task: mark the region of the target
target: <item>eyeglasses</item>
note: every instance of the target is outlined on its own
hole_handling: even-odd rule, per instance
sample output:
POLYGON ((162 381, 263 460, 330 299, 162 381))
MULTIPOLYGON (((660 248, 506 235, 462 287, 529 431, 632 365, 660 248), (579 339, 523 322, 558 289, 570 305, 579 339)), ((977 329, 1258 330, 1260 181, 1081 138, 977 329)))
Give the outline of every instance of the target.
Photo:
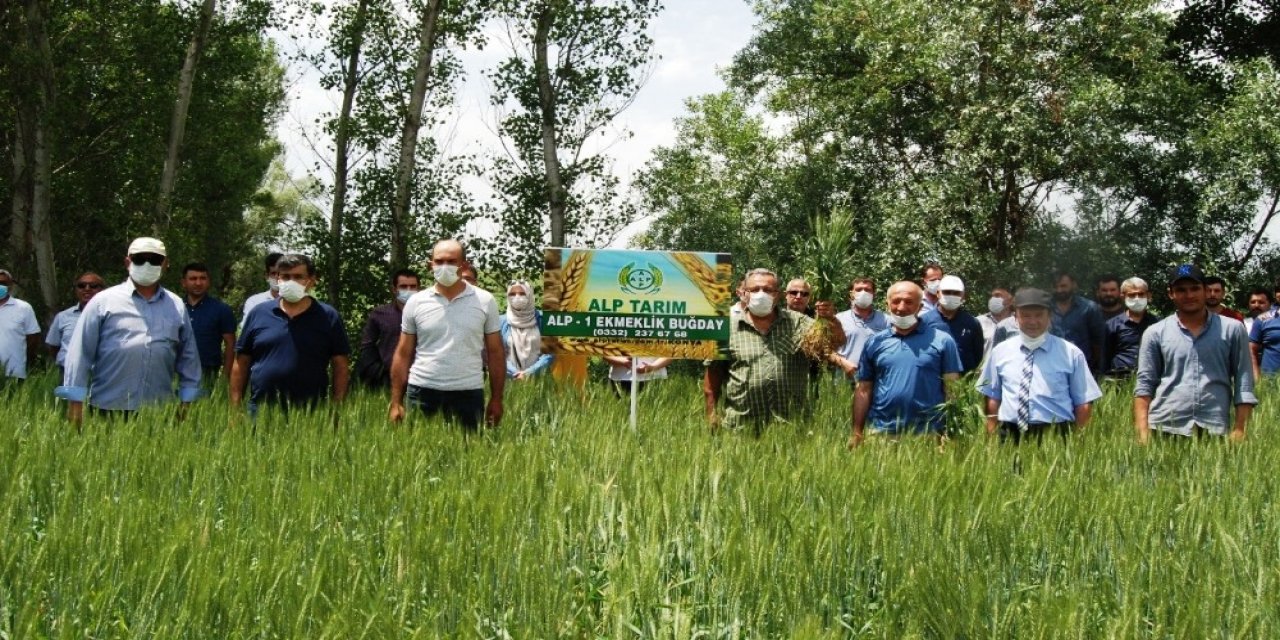
POLYGON ((810 294, 810 292, 804 291, 786 291, 786 295, 790 296, 801 297, 808 297, 810 294))
POLYGON ((75 288, 83 290, 89 289, 94 290, 98 290, 102 289, 104 285, 99 283, 93 282, 75 282, 75 288))
POLYGON ((149 264, 155 266, 162 266, 165 260, 164 256, 153 253, 142 253, 130 256, 131 263, 139 265, 149 264))

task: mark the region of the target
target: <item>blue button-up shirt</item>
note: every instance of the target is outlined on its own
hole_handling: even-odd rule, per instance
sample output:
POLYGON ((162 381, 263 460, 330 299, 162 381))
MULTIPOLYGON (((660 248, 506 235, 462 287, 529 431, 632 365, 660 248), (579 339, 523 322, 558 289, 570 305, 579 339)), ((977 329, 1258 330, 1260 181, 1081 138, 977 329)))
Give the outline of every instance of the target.
POLYGON ((1134 396, 1151 398, 1149 421, 1153 429, 1189 436, 1194 425, 1205 428, 1216 434, 1224 433, 1228 425, 1232 405, 1257 404, 1249 345, 1242 323, 1208 312, 1208 318, 1199 335, 1193 337, 1174 314, 1149 328, 1142 337, 1134 396))
POLYGON ((841 324, 846 337, 844 345, 837 351, 838 355, 855 363, 859 361, 867 340, 874 334, 888 329, 889 325, 886 315, 878 310, 874 310, 865 320, 857 315, 852 309, 836 314, 836 318, 841 324))
POLYGON ((184 402, 194 401, 200 393, 201 366, 184 302, 176 295, 160 287, 151 298, 143 298, 131 280, 104 290, 91 299, 82 312, 67 350, 63 383, 55 392, 58 397, 76 402, 88 402, 95 407, 108 410, 135 410, 142 405, 173 398, 173 376, 178 376, 178 398, 184 402))
POLYGON ((1106 345, 1104 349, 1104 362, 1103 371, 1110 374, 1129 374, 1136 368, 1141 339, 1147 329, 1161 319, 1153 313, 1145 313, 1140 321, 1134 323, 1127 311, 1108 320, 1106 326, 1106 345))
POLYGON ((205 296, 193 306, 187 303, 187 309, 202 366, 209 369, 220 368, 223 364, 223 341, 225 335, 234 335, 236 331, 236 324, 233 312, 227 304, 211 296, 205 296))
POLYGON ((77 304, 61 311, 56 315, 45 338, 45 344, 50 347, 57 348, 56 363, 60 366, 64 365, 66 354, 74 328, 81 315, 82 308, 77 304))
MULTIPOLYGON (((1096 401, 1102 394, 1089 369, 1087 361, 1077 346, 1051 334, 1034 352, 1028 405, 1031 423, 1061 423, 1075 421, 1075 408, 1096 401)), ((994 347, 983 368, 976 386, 980 394, 1001 402, 997 416, 1002 422, 1018 422, 1018 407, 1023 399, 1019 395, 1024 365, 1028 351, 1020 339, 1004 342, 994 347)))
POLYGON ((905 336, 890 329, 876 334, 867 342, 861 358, 857 376, 859 382, 870 381, 875 384, 867 420, 872 431, 885 433, 924 432, 941 432, 945 426, 944 404, 946 400, 943 375, 960 373, 961 365, 955 342, 951 336, 937 328, 919 323, 905 336))
POLYGON ((1103 364, 1100 360, 1105 341, 1105 323, 1100 308, 1094 303, 1078 295, 1073 297, 1071 306, 1064 312, 1059 311, 1056 300, 1052 307, 1053 325, 1059 328, 1062 336, 1077 346, 1084 354, 1092 370, 1099 370, 1103 364), (1099 353, 1096 359, 1093 351, 1096 347, 1099 353))

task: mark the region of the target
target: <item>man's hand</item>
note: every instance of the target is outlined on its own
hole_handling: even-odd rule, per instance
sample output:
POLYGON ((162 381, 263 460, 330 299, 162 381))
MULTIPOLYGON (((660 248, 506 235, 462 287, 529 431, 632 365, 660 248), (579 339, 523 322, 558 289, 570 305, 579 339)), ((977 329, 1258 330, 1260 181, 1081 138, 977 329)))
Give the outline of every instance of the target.
POLYGON ((1230 441, 1237 443, 1244 442, 1246 438, 1246 432, 1242 429, 1234 429, 1230 432, 1229 437, 1230 441))
POLYGON ((79 429, 81 427, 83 415, 83 403, 79 402, 69 402, 68 406, 67 415, 68 420, 79 429))
POLYGON ((717 412, 713 411, 708 413, 707 418, 711 433, 717 433, 720 429, 722 425, 720 416, 717 412))
POLYGON ((391 403, 389 407, 388 416, 389 421, 394 424, 400 423, 404 420, 406 413, 403 403, 391 403))
POLYGON ((488 426, 492 427, 496 427, 500 424, 503 414, 503 403, 501 397, 495 397, 489 401, 486 411, 485 421, 488 426))
POLYGON ((525 380, 527 376, 525 371, 521 371, 516 373, 513 377, 514 380, 521 381, 525 380))
POLYGON ((856 432, 850 435, 847 445, 848 449, 852 451, 861 446, 864 441, 864 432, 856 432))
POLYGON ((833 303, 829 301, 818 301, 814 308, 816 316, 834 320, 835 316, 835 308, 833 303))

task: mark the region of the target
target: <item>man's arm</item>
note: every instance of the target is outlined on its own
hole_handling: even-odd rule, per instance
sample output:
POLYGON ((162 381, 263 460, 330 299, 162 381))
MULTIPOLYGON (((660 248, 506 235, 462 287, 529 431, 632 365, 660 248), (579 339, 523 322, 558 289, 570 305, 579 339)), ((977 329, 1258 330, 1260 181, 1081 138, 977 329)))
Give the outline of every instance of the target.
POLYGON ((40 339, 40 333, 37 331, 36 333, 28 334, 26 338, 27 346, 26 354, 28 366, 28 369, 33 368, 39 353, 40 339))
POLYGON ((1255 382, 1260 382, 1262 379, 1260 368, 1260 364, 1262 347, 1258 342, 1252 342, 1251 340, 1250 345, 1251 359, 1255 382))
POLYGON ((1148 396, 1135 396, 1133 405, 1134 411, 1134 422, 1139 444, 1146 444, 1149 440, 1150 433, 1149 418, 1149 412, 1152 397, 1148 396))
POLYGON ((190 321, 184 309, 182 313, 183 321, 179 333, 180 339, 175 367, 178 380, 178 392, 179 400, 183 403, 190 403, 194 401, 200 396, 201 390, 200 385, 203 372, 190 321))
POLYGON ((961 392, 958 386, 960 374, 956 373, 946 373, 942 375, 944 396, 945 401, 949 401, 953 398, 959 397, 961 392))
POLYGON ((828 325, 830 328, 830 347, 833 351, 842 348, 846 340, 846 335, 842 323, 835 316, 834 305, 828 301, 820 301, 815 306, 815 315, 828 319, 828 325))
POLYGON ((242 404, 244 392, 249 378, 249 370, 252 363, 251 355, 244 353, 239 353, 234 358, 229 379, 229 395, 231 406, 236 409, 242 404))
POLYGON ((1088 424, 1091 419, 1091 402, 1074 407, 1074 417, 1077 430, 1083 430, 1088 424))
POLYGON ((865 423, 868 415, 875 383, 869 380, 858 381, 853 398, 852 423, 851 434, 848 447, 852 449, 862 444, 864 436, 865 423))
POLYGON ((393 356, 391 371, 391 393, 389 411, 389 420, 394 423, 403 420, 405 413, 403 402, 405 394, 410 366, 416 345, 416 335, 402 332, 393 356))
POLYGON ((503 370, 505 355, 503 348, 503 342, 499 331, 484 334, 489 367, 490 398, 486 411, 486 423, 490 426, 498 426, 503 415, 503 396, 505 384, 505 376, 499 373, 503 370))
POLYGON ((705 370, 703 386, 705 405, 707 419, 713 430, 719 427, 719 421, 717 411, 717 405, 723 390, 724 384, 728 377, 728 362, 721 360, 709 362, 705 370))
POLYGON ((992 436, 996 433, 998 425, 998 414, 1001 403, 999 399, 988 397, 985 400, 985 423, 987 434, 992 436))
POLYGON ((1234 425, 1230 435, 1231 440, 1236 441, 1243 441, 1245 438, 1246 426, 1251 416, 1253 404, 1238 404, 1236 407, 1234 425))
POLYGON ((226 333, 222 335, 223 343, 223 376, 229 379, 235 358, 235 333, 226 333))
POLYGON ((97 307, 92 300, 85 308, 80 319, 72 330, 72 338, 68 345, 66 357, 64 361, 64 377, 61 386, 55 390, 55 395, 68 401, 68 419, 78 426, 81 422, 83 411, 83 404, 87 397, 91 371, 96 362, 101 324, 101 316, 97 311, 97 307))
POLYGON ((340 403, 345 400, 349 386, 349 357, 346 355, 336 355, 331 358, 332 374, 333 378, 332 383, 332 398, 335 403, 340 403))

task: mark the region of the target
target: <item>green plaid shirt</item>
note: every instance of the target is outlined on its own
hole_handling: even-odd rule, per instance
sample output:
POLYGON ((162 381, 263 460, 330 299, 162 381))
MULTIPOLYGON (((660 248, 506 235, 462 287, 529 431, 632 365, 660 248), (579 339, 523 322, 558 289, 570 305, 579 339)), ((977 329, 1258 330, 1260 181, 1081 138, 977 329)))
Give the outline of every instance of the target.
POLYGON ((761 335, 751 323, 745 312, 737 316, 732 323, 727 355, 728 373, 724 427, 734 429, 750 424, 758 426, 776 418, 785 418, 809 408, 807 390, 810 362, 800 350, 800 340, 814 321, 802 314, 779 308, 778 315, 767 334, 761 335))

